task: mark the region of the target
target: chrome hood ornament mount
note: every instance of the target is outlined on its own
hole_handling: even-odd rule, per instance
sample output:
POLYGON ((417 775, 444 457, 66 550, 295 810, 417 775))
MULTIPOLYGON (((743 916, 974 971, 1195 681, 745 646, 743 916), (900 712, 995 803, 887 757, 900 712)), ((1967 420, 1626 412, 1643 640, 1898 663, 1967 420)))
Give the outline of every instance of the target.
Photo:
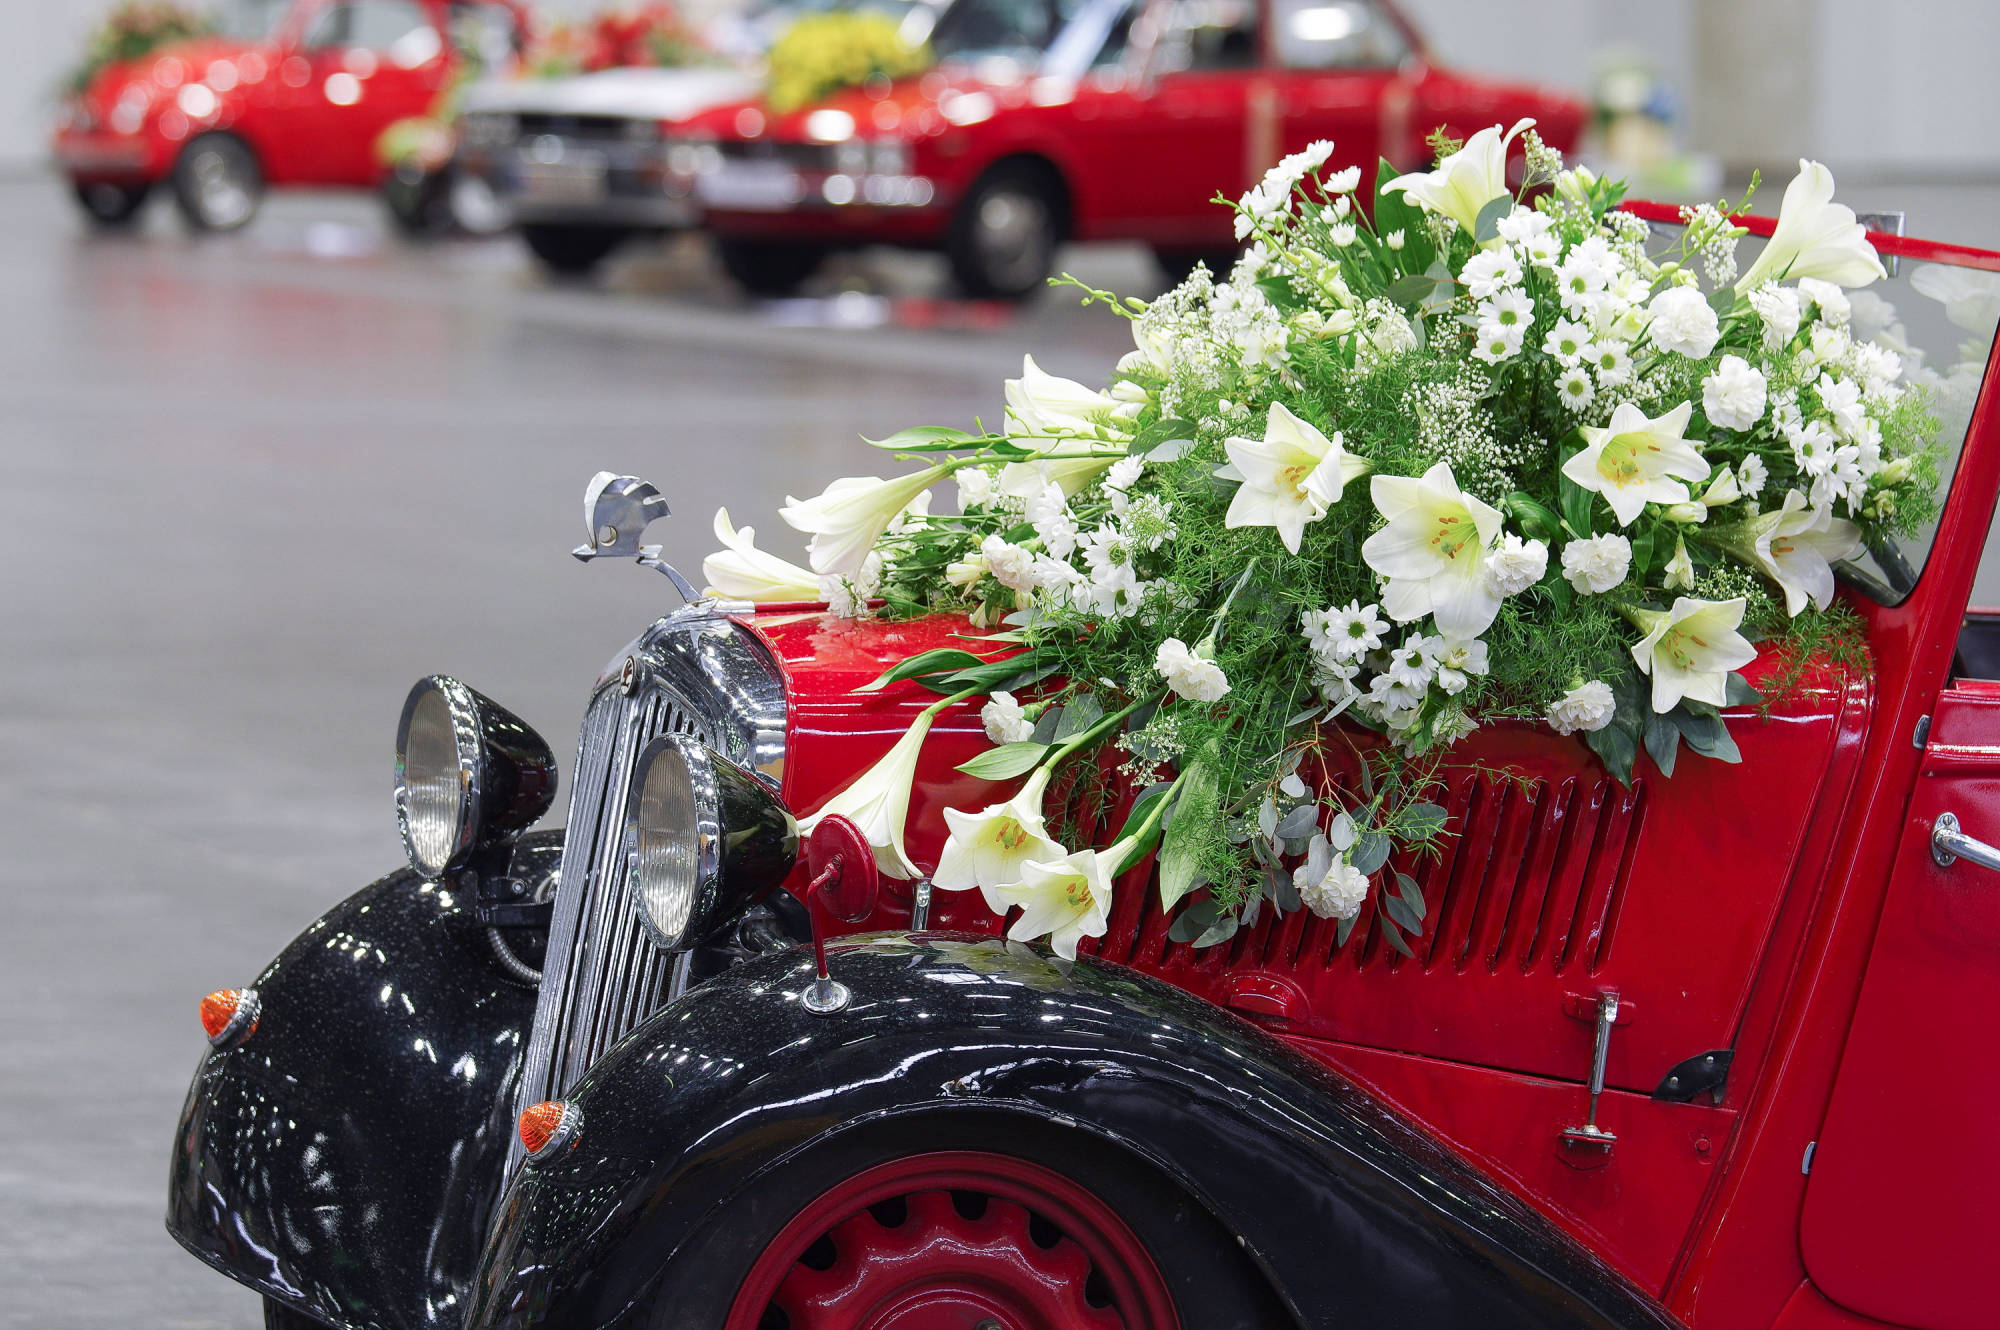
POLYGON ((645 531, 653 521, 671 514, 668 502, 656 486, 637 477, 599 471, 587 485, 584 503, 588 540, 572 550, 573 557, 584 562, 603 557, 630 558, 665 575, 689 604, 701 599, 700 593, 679 571, 660 557, 661 546, 640 544, 645 531))

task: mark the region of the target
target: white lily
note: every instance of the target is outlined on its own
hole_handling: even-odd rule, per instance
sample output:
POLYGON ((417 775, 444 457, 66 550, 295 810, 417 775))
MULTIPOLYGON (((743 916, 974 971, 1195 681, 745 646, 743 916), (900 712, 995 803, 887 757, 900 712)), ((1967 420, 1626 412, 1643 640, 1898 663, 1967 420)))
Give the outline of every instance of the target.
POLYGON ((1502 532, 1502 514, 1476 497, 1460 490, 1448 464, 1440 461, 1420 478, 1377 475, 1371 480, 1371 498, 1388 523, 1363 543, 1362 554, 1369 567, 1386 579, 1380 602, 1391 617, 1405 623, 1431 613, 1444 637, 1465 641, 1483 634, 1496 615, 1502 599, 1484 575, 1486 559, 1502 532))
POLYGON ((1451 217, 1469 235, 1475 234, 1479 213, 1495 198, 1511 195, 1506 172, 1508 149, 1515 137, 1536 123, 1532 118, 1523 118, 1503 135, 1497 124, 1480 130, 1471 136, 1459 150, 1441 159, 1434 171, 1404 174, 1382 185, 1382 192, 1397 191, 1429 211, 1451 217))
POLYGON ((909 857, 904 843, 906 822, 919 753, 931 727, 935 708, 926 708, 880 760, 797 824, 802 839, 826 816, 838 814, 853 822, 863 833, 883 874, 903 880, 915 880, 922 872, 909 857))
POLYGON ((725 507, 715 513, 714 533, 725 549, 703 559, 702 570, 709 594, 754 602, 809 601, 819 599, 819 580, 817 575, 782 558, 756 548, 754 527, 733 528, 725 507))
POLYGON ((1008 938, 1029 942, 1046 934, 1053 950, 1064 959, 1074 960, 1078 942, 1085 937, 1101 937, 1107 929, 1115 877, 1125 858, 1118 845, 1104 851, 1084 849, 1044 861, 1029 861, 1023 864, 1021 881, 995 893, 1009 906, 1019 905, 1024 912, 1008 930, 1008 938))
POLYGON ((1738 293, 1750 292, 1769 279, 1820 278, 1845 287, 1861 287, 1886 276, 1880 260, 1851 208, 1832 202, 1835 178, 1821 162, 1800 159, 1800 172, 1786 189, 1772 236, 1751 267, 1734 284, 1738 293))
POLYGON ((1052 771, 1045 767, 1037 770, 1013 798, 971 814, 948 808, 943 814, 950 831, 932 884, 943 890, 979 889, 993 913, 1004 915, 1011 902, 1000 891, 1021 884, 1024 863, 1060 860, 1067 850, 1047 836, 1041 801, 1052 771))
POLYGON ((1030 356, 1024 356, 1022 377, 1005 381, 1005 432, 1017 442, 1039 451, 1047 439, 1080 435, 1092 438, 1105 431, 1107 420, 1124 405, 1107 394, 1093 390, 1076 381, 1046 373, 1030 356))
POLYGON ((1588 446, 1563 465, 1563 474, 1585 490, 1602 494, 1622 527, 1633 522, 1648 501, 1665 505, 1688 502, 1691 493, 1684 481, 1701 481, 1709 476, 1711 468, 1684 436, 1693 405, 1685 402, 1658 418, 1648 418, 1640 407, 1628 402, 1619 404, 1605 427, 1579 427, 1588 446))
POLYGON ((1660 714, 1671 710, 1685 697, 1722 707, 1726 703, 1727 676, 1756 657, 1755 647, 1737 632, 1747 603, 1741 597, 1719 603, 1678 596, 1669 611, 1627 610, 1637 625, 1647 630, 1641 641, 1633 646, 1630 653, 1641 672, 1652 676, 1652 709, 1660 714))
POLYGON ((1781 508, 1755 518, 1748 528, 1754 539, 1748 552, 1756 564, 1782 587, 1789 615, 1796 617, 1809 602, 1824 610, 1830 605, 1835 590, 1831 563, 1856 556, 1864 547, 1856 524, 1832 516, 1831 509, 1808 507, 1806 498, 1795 489, 1787 491, 1781 508))
POLYGON ((1305 525, 1322 519, 1333 504, 1340 500, 1346 484, 1372 470, 1367 460, 1345 451, 1339 431, 1330 438, 1275 401, 1270 406, 1263 440, 1234 437, 1225 440, 1226 455, 1243 477, 1225 517, 1225 527, 1274 526, 1288 551, 1297 555, 1305 525))
POLYGON ((1100 474, 1118 461, 1119 455, 1010 462, 1001 467, 997 487, 1000 493, 1024 501, 1041 495, 1051 483, 1059 487, 1065 499, 1072 497, 1100 474))
POLYGON ((884 532, 934 483, 950 472, 947 466, 934 466, 923 471, 886 481, 876 477, 850 477, 834 481, 820 496, 804 501, 789 497, 779 515, 791 526, 810 535, 809 564, 815 573, 853 577, 884 532))

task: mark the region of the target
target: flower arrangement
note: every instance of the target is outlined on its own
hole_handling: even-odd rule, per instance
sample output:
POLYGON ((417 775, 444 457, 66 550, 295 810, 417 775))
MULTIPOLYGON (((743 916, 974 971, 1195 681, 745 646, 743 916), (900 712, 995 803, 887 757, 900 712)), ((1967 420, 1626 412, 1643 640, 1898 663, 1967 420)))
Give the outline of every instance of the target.
POLYGON ((613 9, 601 11, 582 24, 557 23, 539 34, 527 59, 527 68, 533 77, 552 78, 619 68, 647 67, 682 68, 712 61, 713 54, 672 3, 648 3, 636 9, 613 9))
POLYGON ((1440 144, 1434 171, 1379 174, 1372 221, 1355 205, 1359 168, 1324 172, 1331 145, 1313 144, 1230 205, 1247 252, 1225 279, 1202 270, 1151 304, 1084 290, 1131 321, 1135 344, 1103 391, 1023 365, 997 433, 913 428, 875 445, 930 465, 892 480, 847 479, 781 513, 809 539, 807 568, 767 552, 718 513, 719 551, 703 568, 718 593, 750 600, 824 598, 836 614, 898 617, 964 607, 981 633, 898 664, 870 688, 911 679, 943 696, 885 759, 821 808, 856 819, 891 875, 915 876, 902 836, 916 754, 938 710, 978 696, 992 748, 960 770, 1024 785, 1004 803, 952 812, 936 887, 980 891, 1020 939, 1048 936, 1059 955, 1102 932, 1119 873, 1156 850, 1159 888, 1180 940, 1218 943, 1261 909, 1306 909, 1350 926, 1379 876, 1385 938, 1404 951, 1425 910, 1414 879, 1385 869, 1392 850, 1425 850, 1448 830, 1432 791, 1438 762, 1485 720, 1525 717, 1586 742, 1626 782, 1641 748, 1671 777, 1681 745, 1716 761, 1739 759, 1718 709, 1758 698, 1739 673, 1766 640, 1796 653, 1859 651, 1859 623, 1834 600, 1833 565, 1933 514, 1939 462, 1930 396, 1892 349, 1850 336, 1848 289, 1883 275, 1877 256, 1822 165, 1802 161, 1770 241, 1740 273, 1729 206, 1685 208, 1680 238, 1664 247, 1622 203, 1622 186, 1561 162, 1524 123, 1440 144), (1048 792, 1074 759, 1116 766, 1143 789, 1109 846, 1072 848, 1057 834, 1048 792), (1350 796, 1306 779, 1339 765, 1359 775, 1350 796), (955 481, 960 514, 930 514, 931 488, 955 481), (1520 191, 1507 185, 1506 156, 1519 138, 1528 166, 1520 191))
POLYGON ((202 11, 161 0, 128 0, 114 8, 87 36, 85 57, 66 82, 71 93, 82 93, 102 69, 115 64, 139 59, 168 44, 207 34, 214 30, 213 20, 202 11))
POLYGON ((863 10, 844 10, 805 15, 792 23, 770 48, 767 57, 767 105, 779 114, 805 107, 843 88, 857 87, 875 79, 891 80, 912 76, 929 68, 932 62, 928 47, 906 42, 896 21, 885 15, 863 10))

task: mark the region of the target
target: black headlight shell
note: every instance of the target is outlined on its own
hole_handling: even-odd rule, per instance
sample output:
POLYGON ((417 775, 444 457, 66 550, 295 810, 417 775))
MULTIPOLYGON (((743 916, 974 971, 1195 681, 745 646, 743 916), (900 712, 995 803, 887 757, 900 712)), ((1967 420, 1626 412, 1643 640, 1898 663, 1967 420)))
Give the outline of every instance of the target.
POLYGON ((665 951, 685 951, 707 940, 771 892, 791 870, 799 846, 795 820, 769 785, 693 738, 671 734, 654 739, 640 756, 628 797, 625 832, 625 856, 634 912, 652 940, 665 951))
POLYGON ((412 689, 403 708, 397 732, 395 796, 398 822, 413 869, 432 880, 464 864, 482 845, 510 842, 548 811, 556 794, 557 768, 548 744, 509 711, 449 676, 433 675, 420 680, 412 689))

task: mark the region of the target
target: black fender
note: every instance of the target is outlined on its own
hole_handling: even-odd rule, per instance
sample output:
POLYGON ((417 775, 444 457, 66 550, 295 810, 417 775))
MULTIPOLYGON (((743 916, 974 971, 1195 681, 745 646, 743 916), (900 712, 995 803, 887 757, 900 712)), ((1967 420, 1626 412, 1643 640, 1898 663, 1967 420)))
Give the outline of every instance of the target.
POLYGON ((829 1018, 809 1014, 798 1002, 814 971, 809 952, 791 951, 743 965, 692 991, 626 1037, 570 1093, 583 1118, 576 1146, 518 1172, 504 1200, 466 1326, 486 1330, 609 1325, 657 1296, 671 1301, 674 1252, 749 1179, 842 1131, 873 1129, 895 1114, 1012 1113, 1092 1134, 1177 1182, 1241 1243, 1303 1326, 1476 1326, 1483 1330, 1673 1326, 1663 1311, 1513 1197, 1360 1089, 1235 1016, 1139 972, 1089 959, 1061 963, 1043 951, 994 939, 931 933, 871 937, 832 946, 831 972, 853 990, 852 1004, 829 1018))
MULTIPOLYGON (((504 1174, 518 1081, 536 995, 499 966, 466 886, 427 882, 405 868, 366 887, 311 924, 253 983, 263 1004, 257 1027, 242 1045, 204 1057, 183 1109, 171 1167, 167 1228, 187 1250, 243 1284, 328 1324, 362 1330, 456 1330, 504 1174)), ((516 850, 516 862, 559 855, 560 833, 539 833, 516 850)))

